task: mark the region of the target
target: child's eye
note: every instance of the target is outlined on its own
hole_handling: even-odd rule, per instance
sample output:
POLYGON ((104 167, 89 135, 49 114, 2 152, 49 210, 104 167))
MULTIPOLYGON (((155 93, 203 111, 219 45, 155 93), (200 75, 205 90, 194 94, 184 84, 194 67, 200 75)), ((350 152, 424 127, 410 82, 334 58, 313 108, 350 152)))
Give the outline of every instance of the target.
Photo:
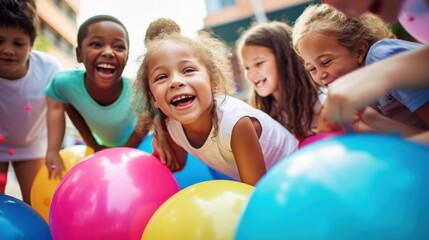
POLYGON ((101 45, 101 43, 100 42, 92 41, 94 42, 90 42, 89 45, 90 46, 96 47, 100 47, 101 45))
POLYGON ((118 51, 125 51, 128 49, 124 46, 126 45, 119 45, 115 46, 115 49, 118 51))
POLYGON ((167 75, 163 74, 160 75, 155 78, 155 82, 161 80, 165 79, 166 77, 167 79, 167 75))
POLYGON ((192 68, 187 68, 185 69, 184 69, 183 73, 186 73, 184 74, 189 73, 196 71, 192 68))
POLYGON ((316 68, 314 67, 310 67, 312 68, 308 68, 308 72, 310 73, 314 73, 316 70, 316 68))
POLYGON ((322 61, 323 66, 324 65, 328 65, 332 60, 324 60, 326 61, 322 61))
POLYGON ((18 47, 21 47, 25 45, 25 43, 21 42, 14 42, 14 45, 18 47))
POLYGON ((259 61, 261 62, 256 62, 255 66, 259 66, 263 64, 265 61, 259 61))

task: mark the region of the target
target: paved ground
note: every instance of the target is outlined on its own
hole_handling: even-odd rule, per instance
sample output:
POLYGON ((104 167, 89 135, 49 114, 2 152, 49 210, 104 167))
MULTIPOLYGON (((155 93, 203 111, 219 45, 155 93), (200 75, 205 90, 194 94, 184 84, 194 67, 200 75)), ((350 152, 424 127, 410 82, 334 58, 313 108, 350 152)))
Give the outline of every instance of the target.
POLYGON ((12 196, 21 200, 22 200, 22 196, 20 190, 19 185, 17 181, 16 177, 14 173, 13 168, 12 166, 9 166, 8 177, 8 181, 6 185, 5 194, 8 195, 12 196))

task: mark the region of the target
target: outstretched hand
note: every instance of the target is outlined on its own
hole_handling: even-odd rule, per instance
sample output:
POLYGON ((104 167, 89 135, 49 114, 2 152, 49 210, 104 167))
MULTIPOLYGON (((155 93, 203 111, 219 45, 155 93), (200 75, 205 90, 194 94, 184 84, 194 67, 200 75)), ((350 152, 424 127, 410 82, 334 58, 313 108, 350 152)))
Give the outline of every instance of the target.
POLYGON ((429 45, 422 48, 402 53, 366 66, 349 73, 339 78, 328 87, 328 92, 326 101, 324 104, 325 110, 322 116, 327 119, 339 123, 349 122, 353 120, 355 112, 373 103, 380 97, 389 91, 400 88, 414 89, 429 86, 428 81, 429 70, 428 66, 429 62, 429 45))
POLYGON ((390 90, 388 83, 388 76, 383 74, 383 71, 378 71, 378 67, 383 66, 378 64, 374 64, 354 71, 339 78, 328 87, 327 99, 324 104, 324 110, 322 114, 322 117, 330 121, 338 123, 348 123, 353 121, 356 112, 360 111, 367 106, 375 102, 380 97, 390 90))

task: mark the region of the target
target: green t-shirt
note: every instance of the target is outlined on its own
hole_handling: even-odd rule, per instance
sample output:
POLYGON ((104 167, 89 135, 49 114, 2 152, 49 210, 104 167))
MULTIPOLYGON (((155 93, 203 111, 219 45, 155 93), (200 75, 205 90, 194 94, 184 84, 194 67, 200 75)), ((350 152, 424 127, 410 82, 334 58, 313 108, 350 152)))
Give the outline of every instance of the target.
POLYGON ((128 140, 135 128, 137 120, 137 115, 133 109, 131 103, 132 94, 131 81, 123 77, 123 88, 120 97, 113 103, 107 106, 103 106, 97 103, 87 92, 84 81, 85 70, 70 70, 57 73, 54 78, 45 90, 46 95, 51 98, 66 104, 70 104, 78 111, 85 121, 98 143, 108 147, 113 147, 122 146, 128 140))

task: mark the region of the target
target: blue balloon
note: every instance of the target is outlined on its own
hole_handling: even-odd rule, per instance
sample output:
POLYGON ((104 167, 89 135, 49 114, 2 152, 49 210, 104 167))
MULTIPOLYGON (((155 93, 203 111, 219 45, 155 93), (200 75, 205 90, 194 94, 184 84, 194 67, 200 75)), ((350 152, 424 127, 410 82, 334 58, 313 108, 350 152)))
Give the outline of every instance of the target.
MULTIPOLYGON (((213 177, 207 165, 192 155, 188 153, 186 164, 184 168, 180 171, 173 174, 178 182, 180 189, 182 189, 194 184, 205 181, 213 180, 213 177)), ((139 146, 138 149, 149 153, 153 153, 152 142, 153 138, 153 134, 149 134, 143 141, 139 146)))
POLYGON ((144 151, 148 153, 152 153, 153 152, 152 141, 154 136, 152 135, 154 134, 148 134, 143 140, 137 148, 140 150, 144 151))
POLYGON ((181 189, 185 188, 194 184, 206 181, 213 180, 213 178, 209 171, 209 169, 207 165, 200 160, 198 159, 194 156, 190 154, 188 154, 186 164, 184 168, 180 171, 174 173, 173 175, 175 176, 180 188, 181 189))
POLYGON ((239 223, 235 236, 237 240, 262 239, 419 239, 429 239, 429 160, 429 147, 401 139, 395 136, 372 134, 348 134, 312 144, 296 152, 280 162, 258 182, 239 223))
POLYGON ((52 239, 49 227, 43 218, 32 208, 28 205, 22 201, 13 197, 4 194, 0 194, 0 239, 4 239, 41 240, 48 240, 52 239))
POLYGON ((236 181, 236 180, 230 177, 225 175, 210 167, 208 167, 210 173, 214 180, 227 180, 236 181))

